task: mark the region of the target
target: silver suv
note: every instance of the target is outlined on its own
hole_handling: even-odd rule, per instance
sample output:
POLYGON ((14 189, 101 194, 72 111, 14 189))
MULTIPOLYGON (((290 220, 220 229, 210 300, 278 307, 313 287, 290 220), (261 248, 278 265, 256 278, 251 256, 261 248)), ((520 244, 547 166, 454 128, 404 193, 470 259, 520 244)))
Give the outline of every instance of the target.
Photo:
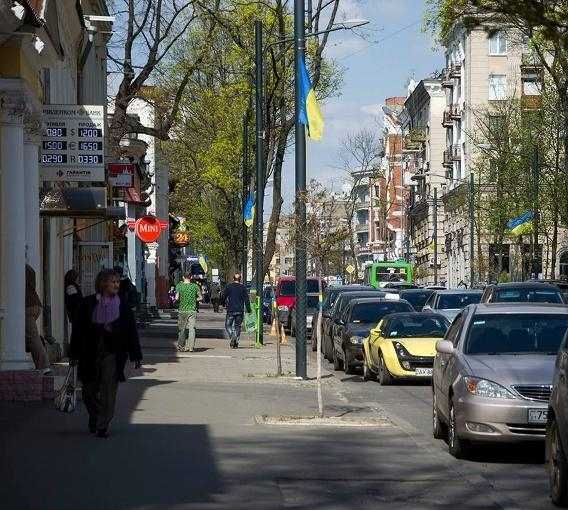
POLYGON ((457 457, 465 456, 471 441, 499 441, 510 442, 544 440, 550 394, 557 351, 568 328, 568 306, 549 304, 521 303, 510 304, 497 303, 470 305, 458 314, 443 340, 437 342, 433 371, 433 433, 436 438, 447 437, 450 453, 457 457))

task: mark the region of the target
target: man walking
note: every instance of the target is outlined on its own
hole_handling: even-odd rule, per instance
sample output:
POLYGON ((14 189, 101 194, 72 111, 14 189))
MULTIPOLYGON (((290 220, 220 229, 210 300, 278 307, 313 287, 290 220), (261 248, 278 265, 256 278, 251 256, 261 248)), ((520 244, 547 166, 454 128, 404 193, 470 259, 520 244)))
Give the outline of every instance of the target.
POLYGON ((178 342, 177 347, 179 352, 193 352, 195 348, 196 338, 195 330, 197 309, 197 303, 201 298, 199 286, 194 282, 190 273, 185 273, 183 280, 176 287, 176 299, 179 303, 178 312, 178 342))
POLYGON ((220 299, 221 295, 221 291, 220 286, 218 282, 214 282, 211 286, 211 302, 215 313, 219 312, 220 299))
POLYGON ((224 295, 226 310, 225 328, 230 339, 230 347, 236 349, 239 347, 239 343, 244 313, 244 308, 249 314, 251 310, 247 288, 241 283, 241 275, 237 273, 233 277, 233 282, 226 286, 223 293, 224 295))

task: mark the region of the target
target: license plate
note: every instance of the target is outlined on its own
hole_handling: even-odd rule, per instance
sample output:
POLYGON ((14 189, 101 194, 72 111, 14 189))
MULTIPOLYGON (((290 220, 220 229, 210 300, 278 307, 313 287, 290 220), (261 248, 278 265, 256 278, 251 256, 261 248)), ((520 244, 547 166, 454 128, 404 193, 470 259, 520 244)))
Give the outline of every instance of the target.
POLYGON ((528 409, 528 422, 534 424, 544 424, 547 422, 548 414, 548 410, 544 409, 528 409))
POLYGON ((432 375, 433 369, 431 368, 416 368, 415 370, 415 374, 418 376, 427 376, 431 377, 432 375))

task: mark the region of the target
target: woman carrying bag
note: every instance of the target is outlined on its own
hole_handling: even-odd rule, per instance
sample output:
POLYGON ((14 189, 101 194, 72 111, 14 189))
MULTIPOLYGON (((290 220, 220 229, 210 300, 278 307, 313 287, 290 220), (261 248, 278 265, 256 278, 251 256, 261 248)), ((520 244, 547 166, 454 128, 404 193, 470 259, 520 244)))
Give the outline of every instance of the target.
POLYGON ((82 382, 84 402, 89 414, 89 431, 102 438, 108 437, 108 428, 114 413, 118 383, 125 381, 124 369, 128 357, 134 363, 136 368, 141 367, 142 355, 134 314, 128 304, 121 301, 118 295, 120 283, 120 276, 114 270, 103 270, 98 275, 95 282, 96 293, 85 298, 79 308, 72 332, 69 356, 73 365, 78 364, 78 378, 82 382))

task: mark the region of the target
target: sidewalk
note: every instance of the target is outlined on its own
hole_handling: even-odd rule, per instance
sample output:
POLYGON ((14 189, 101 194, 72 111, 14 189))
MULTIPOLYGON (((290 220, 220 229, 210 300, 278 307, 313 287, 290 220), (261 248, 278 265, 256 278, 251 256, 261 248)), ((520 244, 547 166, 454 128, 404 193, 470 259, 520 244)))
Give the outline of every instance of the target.
MULTIPOLYGON (((502 508, 491 496, 491 489, 479 481, 459 478, 446 463, 424 451, 403 431, 392 425, 374 428, 351 428, 259 425, 254 420, 257 415, 311 416, 317 413, 315 382, 272 377, 276 369, 274 340, 267 336, 267 346, 262 349, 247 348, 249 341, 243 337, 239 351, 229 349, 223 334, 223 316, 206 309, 198 315, 198 352, 179 355, 175 350, 176 323, 162 318, 141 331, 145 358, 143 373, 135 374, 120 388, 118 410, 109 439, 102 440, 87 435, 87 416, 82 406, 70 416, 58 412, 48 403, 0 403, 0 503, 6 509, 76 510, 124 509, 141 510, 172 509, 383 509, 474 508, 502 508)), ((377 417, 379 410, 348 404, 337 389, 337 380, 324 371, 324 396, 327 414, 377 417)), ((284 372, 294 371, 293 346, 282 346, 284 372)))

